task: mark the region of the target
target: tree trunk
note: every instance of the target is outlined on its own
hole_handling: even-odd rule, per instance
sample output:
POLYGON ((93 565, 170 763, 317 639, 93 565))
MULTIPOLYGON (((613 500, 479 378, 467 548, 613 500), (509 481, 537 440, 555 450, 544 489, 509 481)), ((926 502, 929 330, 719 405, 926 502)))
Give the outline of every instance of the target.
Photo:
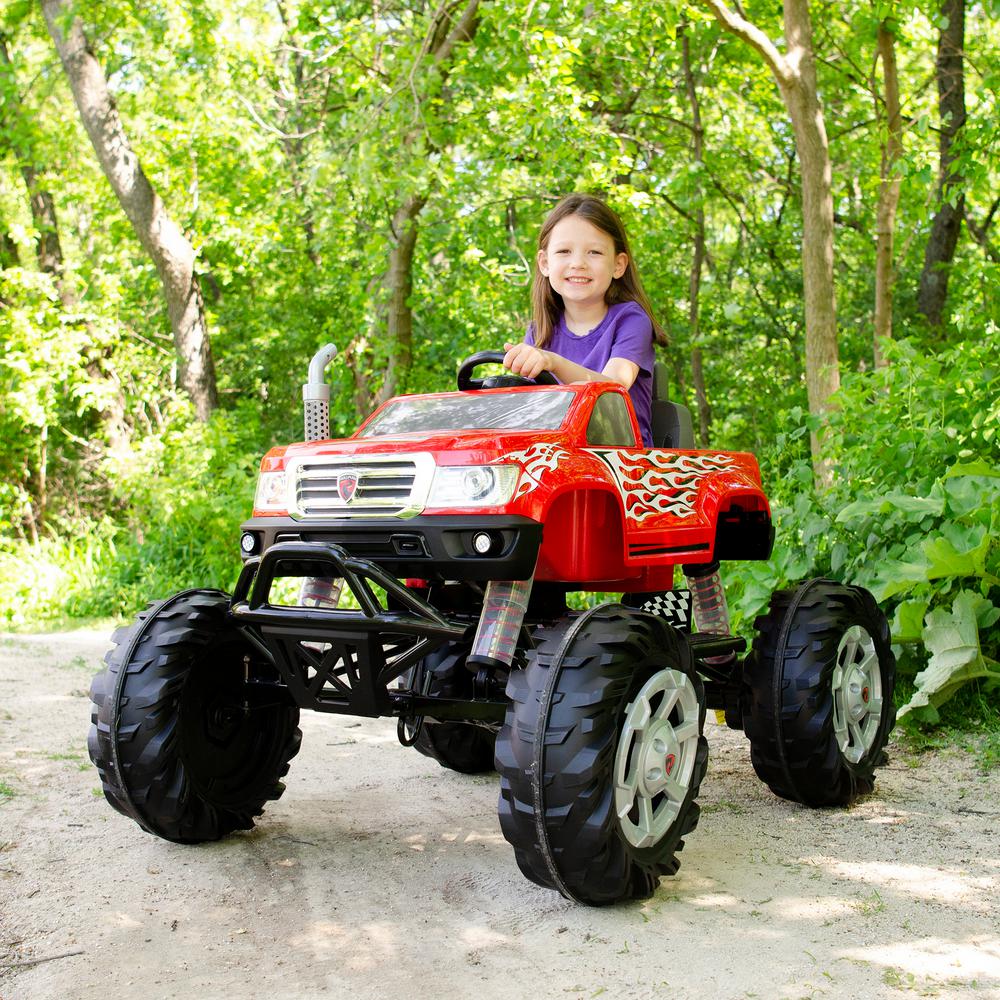
MULTIPOLYGON (((767 62, 775 78, 793 126, 800 169, 803 219, 802 260, 805 322, 805 368, 809 413, 822 418, 832 407, 830 399, 840 385, 834 279, 834 231, 831 164, 822 108, 819 102, 808 0, 784 0, 784 35, 786 51, 783 55, 760 29, 725 6, 722 0, 704 0, 724 27, 754 47, 767 62)), ((811 446, 814 474, 818 486, 824 487, 830 484, 832 472, 822 450, 821 435, 812 433, 811 446)))
POLYGON ((63 258, 59 236, 54 200, 50 192, 40 185, 38 173, 33 164, 22 160, 21 171, 28 194, 33 224, 38 233, 36 241, 36 254, 40 270, 54 276, 61 283, 63 271, 63 258))
POLYGON ((895 168, 903 152, 902 131, 894 34, 890 29, 888 22, 884 20, 878 28, 878 53, 882 63, 883 70, 886 129, 882 143, 880 181, 876 219, 876 232, 877 236, 874 331, 874 358, 876 367, 884 367, 887 363, 882 346, 893 337, 893 315, 894 273, 893 250, 896 212, 900 194, 900 178, 895 168))
POLYGON ((965 0, 943 0, 941 13, 948 23, 940 32, 936 64, 940 121, 939 144, 938 210, 934 219, 926 247, 918 294, 918 307, 933 327, 941 327, 946 301, 950 267, 953 260, 964 212, 963 178, 953 171, 955 141, 966 120, 963 59, 964 41, 965 0))
POLYGON ((695 228, 693 254, 689 278, 689 326, 691 341, 691 370, 697 405, 700 447, 706 449, 710 447, 711 410, 708 399, 704 377, 702 353, 700 342, 700 285, 706 247, 703 196, 700 180, 702 167, 704 163, 704 134, 695 79, 691 66, 689 37, 683 25, 680 30, 682 45, 682 61, 686 88, 692 115, 693 160, 698 170, 697 175, 696 205, 694 213, 695 228))
MULTIPOLYGON (((275 87, 278 104, 282 110, 280 144, 289 166, 295 205, 300 207, 299 223, 303 233, 306 254, 312 265, 317 269, 323 265, 316 246, 315 229, 305 176, 307 172, 305 139, 307 134, 302 109, 305 98, 305 62, 302 48, 294 33, 292 20, 283 0, 277 0, 276 7, 285 30, 287 55, 291 63, 291 72, 294 83, 290 93, 286 93, 280 85, 275 87)), ((279 61, 284 55, 279 52, 279 61)))
MULTIPOLYGON (((346 352, 351 359, 355 386, 355 403, 363 416, 373 404, 380 404, 398 392, 404 385, 412 364, 413 311, 410 302, 412 294, 412 270, 418 230, 418 216, 435 190, 435 181, 430 177, 421 191, 399 195, 390 223, 389 243, 391 248, 385 272, 369 286, 377 300, 373 320, 367 333, 351 342, 346 352), (385 374, 381 385, 376 392, 369 385, 367 376, 373 357, 373 344, 385 337, 387 358, 385 374)), ((435 14, 427 36, 431 39, 428 50, 440 79, 446 80, 456 45, 472 40, 478 27, 479 0, 469 0, 458 16, 454 16, 456 5, 441 5, 435 14)), ((399 141, 400 150, 405 151, 412 146, 419 130, 411 130, 399 141)), ((424 98, 415 91, 414 98, 419 102, 424 98)))
POLYGON ((97 155, 100 165, 144 249, 154 262, 162 284, 179 361, 180 384, 192 399, 198 419, 205 420, 217 405, 216 381, 200 287, 194 268, 196 256, 193 247, 167 213, 165 205, 153 189, 129 143, 102 70, 88 44, 79 20, 73 18, 65 35, 62 30, 68 16, 65 0, 43 0, 43 10, 47 26, 59 53, 83 123, 97 155))
MULTIPOLYGON (((830 407, 830 399, 840 385, 834 281, 834 233, 831 164, 823 114, 818 97, 808 0, 785 0, 785 33, 789 62, 798 68, 790 83, 783 88, 783 96, 793 124, 801 172, 803 229, 802 253, 805 309, 805 360, 807 391, 810 414, 823 416, 830 407)), ((811 437, 814 471, 820 484, 828 484, 830 475, 818 436, 814 433, 811 437)))
POLYGON ((23 121, 22 104, 6 39, 0 33, 0 75, 5 78, 3 88, 5 92, 11 150, 25 185, 33 224, 36 231, 36 255, 40 271, 54 276, 64 305, 70 305, 73 300, 64 280, 63 259, 54 200, 50 192, 42 184, 33 142, 31 138, 33 123, 23 121))
POLYGON ((392 222, 393 243, 385 283, 388 300, 386 331, 391 347, 385 378, 376 398, 376 403, 380 404, 395 395, 412 364, 412 346, 413 312, 410 302, 412 294, 412 266, 418 230, 417 218, 427 201, 427 196, 410 196, 395 213, 392 222))

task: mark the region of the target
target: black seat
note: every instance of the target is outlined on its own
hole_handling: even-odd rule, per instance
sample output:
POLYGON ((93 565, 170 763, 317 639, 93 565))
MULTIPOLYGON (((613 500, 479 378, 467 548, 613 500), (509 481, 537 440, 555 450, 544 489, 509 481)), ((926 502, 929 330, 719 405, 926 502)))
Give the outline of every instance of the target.
POLYGON ((692 419, 690 412, 686 406, 669 401, 669 382, 668 371, 664 362, 656 361, 654 365, 652 391, 651 418, 651 429, 654 447, 689 449, 695 448, 692 419))

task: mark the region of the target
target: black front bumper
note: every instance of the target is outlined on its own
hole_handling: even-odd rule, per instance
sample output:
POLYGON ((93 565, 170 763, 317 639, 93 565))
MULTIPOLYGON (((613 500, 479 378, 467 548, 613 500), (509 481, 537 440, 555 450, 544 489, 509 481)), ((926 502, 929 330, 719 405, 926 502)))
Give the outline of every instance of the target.
POLYGON ((369 560, 396 576, 440 580, 524 580, 533 574, 542 537, 542 524, 526 517, 509 515, 480 515, 476 516, 422 516, 406 519, 386 518, 310 520, 302 521, 286 517, 257 517, 242 523, 242 532, 254 536, 255 546, 249 553, 244 550, 244 559, 261 555, 277 543, 300 542, 336 545, 351 557, 369 560), (490 550, 481 556, 471 544, 474 537, 484 532, 491 540, 490 550))
POLYGON ((302 708, 370 717, 393 716, 413 720, 424 715, 433 719, 497 725, 504 719, 505 703, 486 696, 465 699, 430 696, 411 683, 423 659, 446 643, 471 643, 476 621, 444 615, 373 562, 348 555, 341 547, 313 542, 280 542, 261 556, 247 559, 232 597, 229 614, 243 627, 246 637, 269 656, 291 698, 302 708), (279 578, 311 575, 341 578, 358 603, 359 610, 291 606, 270 603, 272 584, 279 578))

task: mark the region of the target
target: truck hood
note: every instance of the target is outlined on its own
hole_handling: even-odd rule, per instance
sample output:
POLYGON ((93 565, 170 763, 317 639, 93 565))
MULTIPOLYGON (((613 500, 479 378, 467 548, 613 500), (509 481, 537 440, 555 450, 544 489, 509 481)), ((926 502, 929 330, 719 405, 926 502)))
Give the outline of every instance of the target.
MULTIPOLYGON (((420 452, 448 456, 442 464, 454 465, 493 462, 509 453, 521 452, 539 442, 540 431, 510 431, 470 430, 466 431, 450 431, 429 435, 425 433, 298 443, 273 449, 266 455, 269 460, 331 456, 350 456, 405 454, 420 452)), ((569 445, 574 436, 562 430, 544 432, 545 443, 569 445)))

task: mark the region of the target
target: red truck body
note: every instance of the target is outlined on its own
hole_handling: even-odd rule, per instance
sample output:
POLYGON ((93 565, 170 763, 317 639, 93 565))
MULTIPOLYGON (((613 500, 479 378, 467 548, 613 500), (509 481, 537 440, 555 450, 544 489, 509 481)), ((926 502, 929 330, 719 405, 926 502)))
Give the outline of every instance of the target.
POLYGON ((643 448, 627 392, 608 382, 554 387, 523 387, 393 398, 377 409, 351 438, 289 445, 271 450, 262 461, 261 472, 289 472, 289 497, 308 470, 324 469, 326 496, 322 508, 297 509, 293 500, 283 509, 254 509, 255 519, 280 518, 289 530, 331 528, 372 518, 371 496, 365 503, 364 473, 389 459, 410 463, 430 473, 444 467, 516 466, 518 472, 512 495, 501 504, 435 506, 423 486, 414 485, 401 511, 388 514, 418 532, 433 519, 466 517, 479 526, 501 517, 523 518, 542 526, 534 577, 538 581, 580 584, 582 588, 629 592, 665 590, 672 586, 675 566, 707 563, 724 558, 767 558, 770 551, 770 511, 755 457, 750 453, 643 448), (559 394, 564 414, 556 427, 497 428, 471 427, 380 433, 384 416, 400 406, 420 405, 422 413, 461 408, 470 395, 480 401, 494 395, 513 410, 522 401, 537 410, 549 394, 559 394), (629 420, 603 436, 615 444, 593 443, 595 406, 617 405, 629 420))

